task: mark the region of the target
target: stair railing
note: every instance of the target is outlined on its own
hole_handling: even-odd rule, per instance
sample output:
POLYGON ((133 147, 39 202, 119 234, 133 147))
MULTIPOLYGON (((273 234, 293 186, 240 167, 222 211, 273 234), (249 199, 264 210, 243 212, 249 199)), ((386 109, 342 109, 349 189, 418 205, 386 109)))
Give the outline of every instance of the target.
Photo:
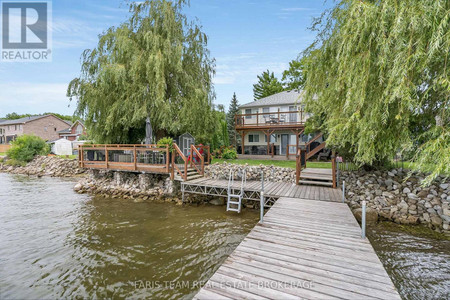
POLYGON ((204 175, 204 157, 198 150, 194 145, 191 145, 191 166, 193 166, 199 174, 204 175))
POLYGON ((301 173, 302 168, 306 168, 306 162, 307 158, 306 157, 306 150, 299 148, 297 149, 296 160, 296 184, 299 184, 301 173))
POLYGON ((188 160, 187 159, 176 143, 173 144, 175 152, 173 152, 172 159, 172 167, 174 171, 175 169, 180 176, 182 178, 183 178, 186 182, 187 178, 188 160), (177 158, 181 158, 184 164, 184 170, 182 171, 178 166, 177 162, 177 158))
POLYGON ((323 136, 323 133, 321 133, 315 137, 308 142, 305 146, 306 146, 306 154, 308 154, 316 147, 312 147, 312 143, 316 141, 318 139, 323 136))

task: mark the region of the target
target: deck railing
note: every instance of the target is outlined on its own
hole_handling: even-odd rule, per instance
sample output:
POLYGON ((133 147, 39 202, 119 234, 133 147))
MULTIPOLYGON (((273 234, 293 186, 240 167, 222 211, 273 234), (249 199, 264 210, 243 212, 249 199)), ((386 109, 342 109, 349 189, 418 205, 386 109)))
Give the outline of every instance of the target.
POLYGON ((210 146, 204 145, 196 145, 195 148, 197 148, 201 154, 204 158, 204 164, 207 165, 211 163, 211 159, 210 146))
POLYGON ((172 179, 174 176, 174 172, 178 173, 178 174, 183 180, 187 180, 188 159, 186 157, 180 149, 177 144, 173 143, 174 150, 172 156, 172 179))
POLYGON ((161 148, 156 145, 150 144, 152 145, 79 145, 79 161, 80 167, 86 168, 107 169, 127 170, 132 171, 144 171, 156 173, 170 173, 169 147, 161 148))
POLYGON ((236 128, 255 127, 282 127, 297 126, 304 125, 308 116, 302 109, 298 111, 283 111, 263 113, 239 114, 235 115, 235 120, 236 128))
POLYGON ((194 145, 191 145, 191 150, 190 165, 195 168, 195 169, 199 174, 204 175, 204 157, 198 150, 194 145))

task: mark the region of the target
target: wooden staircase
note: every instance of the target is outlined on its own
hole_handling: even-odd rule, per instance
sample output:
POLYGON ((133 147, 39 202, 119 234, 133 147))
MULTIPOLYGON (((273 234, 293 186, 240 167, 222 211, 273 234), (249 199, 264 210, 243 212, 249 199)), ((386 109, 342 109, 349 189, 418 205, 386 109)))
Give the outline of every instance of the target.
POLYGON ((332 170, 330 169, 307 168, 306 168, 305 169, 301 171, 300 177, 299 184, 304 185, 316 185, 329 187, 333 187, 333 181, 332 170))
POLYGON ((312 185, 336 188, 336 161, 334 155, 334 151, 332 158, 332 169, 307 168, 307 160, 316 154, 320 151, 325 148, 326 144, 325 142, 320 143, 316 141, 323 135, 320 134, 307 143, 305 149, 297 149, 296 176, 296 183, 300 185, 312 185))
POLYGON ((195 154, 189 160, 180 149, 177 144, 173 143, 174 150, 172 156, 172 165, 171 163, 172 171, 172 179, 179 181, 188 181, 200 178, 204 176, 205 160, 203 156, 194 145, 191 145, 191 152, 189 153, 195 154))
POLYGON ((326 144, 325 142, 319 143, 318 145, 317 139, 318 139, 324 135, 321 133, 312 139, 305 145, 306 153, 306 158, 307 160, 316 154, 320 151, 325 148, 326 144))
POLYGON ((185 179, 178 174, 180 173, 175 173, 174 176, 174 180, 181 181, 188 181, 196 179, 203 177, 203 175, 199 174, 196 169, 192 168, 188 168, 186 174, 186 179, 185 179))

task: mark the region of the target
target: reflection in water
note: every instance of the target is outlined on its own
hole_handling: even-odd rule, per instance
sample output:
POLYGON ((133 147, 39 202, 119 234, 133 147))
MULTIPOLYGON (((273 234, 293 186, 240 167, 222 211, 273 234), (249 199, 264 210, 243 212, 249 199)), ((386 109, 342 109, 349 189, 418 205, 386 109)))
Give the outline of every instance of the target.
MULTIPOLYGON (((180 207, 169 204, 135 203, 128 200, 93 198, 72 192, 74 181, 70 179, 42 178, 31 178, 0 173, 0 298, 60 298, 64 297, 91 298, 182 298, 191 299, 199 287, 195 285, 207 280, 256 223, 259 217, 258 212, 226 213, 224 207, 180 207)), ((379 256, 402 296, 407 299, 450 299, 450 242, 413 236, 379 224, 369 230, 369 236, 379 256)))
POLYGON ((72 192, 73 181, 51 178, 30 178, 0 173, 1 190, 0 195, 0 265, 0 298, 111 297, 192 298, 201 282, 207 280, 256 223, 258 219, 257 212, 244 212, 239 215, 225 212, 224 207, 180 207, 169 204, 135 203, 127 200, 92 198, 72 192))
POLYGON ((368 234, 370 240, 388 273, 392 279, 403 299, 450 299, 450 241, 446 240, 439 240, 427 237, 416 236, 402 231, 399 226, 391 223, 381 223, 370 228, 368 234))

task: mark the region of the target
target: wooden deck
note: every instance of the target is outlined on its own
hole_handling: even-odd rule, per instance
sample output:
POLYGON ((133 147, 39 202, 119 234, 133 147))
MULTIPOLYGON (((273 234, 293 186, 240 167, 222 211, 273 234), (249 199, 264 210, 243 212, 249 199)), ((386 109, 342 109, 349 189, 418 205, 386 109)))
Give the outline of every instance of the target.
MULTIPOLYGON (((342 202, 342 192, 338 189, 333 189, 324 187, 316 186, 296 185, 293 183, 265 182, 264 187, 264 194, 266 198, 273 199, 275 200, 282 197, 289 197, 306 199, 323 201, 342 202)), ((220 179, 200 178, 197 179, 181 183, 183 192, 215 196, 221 196, 226 197, 227 195, 228 180, 220 179)), ((261 181, 248 181, 244 188, 245 192, 244 199, 251 200, 260 201, 261 181)), ((237 180, 233 184, 233 189, 238 190, 241 186, 241 182, 237 180)))
POLYGON ((401 299, 368 240, 361 238, 361 230, 347 205, 343 203, 339 203, 309 200, 302 198, 291 198, 283 197, 277 201, 264 217, 264 222, 255 227, 226 260, 193 299, 363 299, 401 299))

